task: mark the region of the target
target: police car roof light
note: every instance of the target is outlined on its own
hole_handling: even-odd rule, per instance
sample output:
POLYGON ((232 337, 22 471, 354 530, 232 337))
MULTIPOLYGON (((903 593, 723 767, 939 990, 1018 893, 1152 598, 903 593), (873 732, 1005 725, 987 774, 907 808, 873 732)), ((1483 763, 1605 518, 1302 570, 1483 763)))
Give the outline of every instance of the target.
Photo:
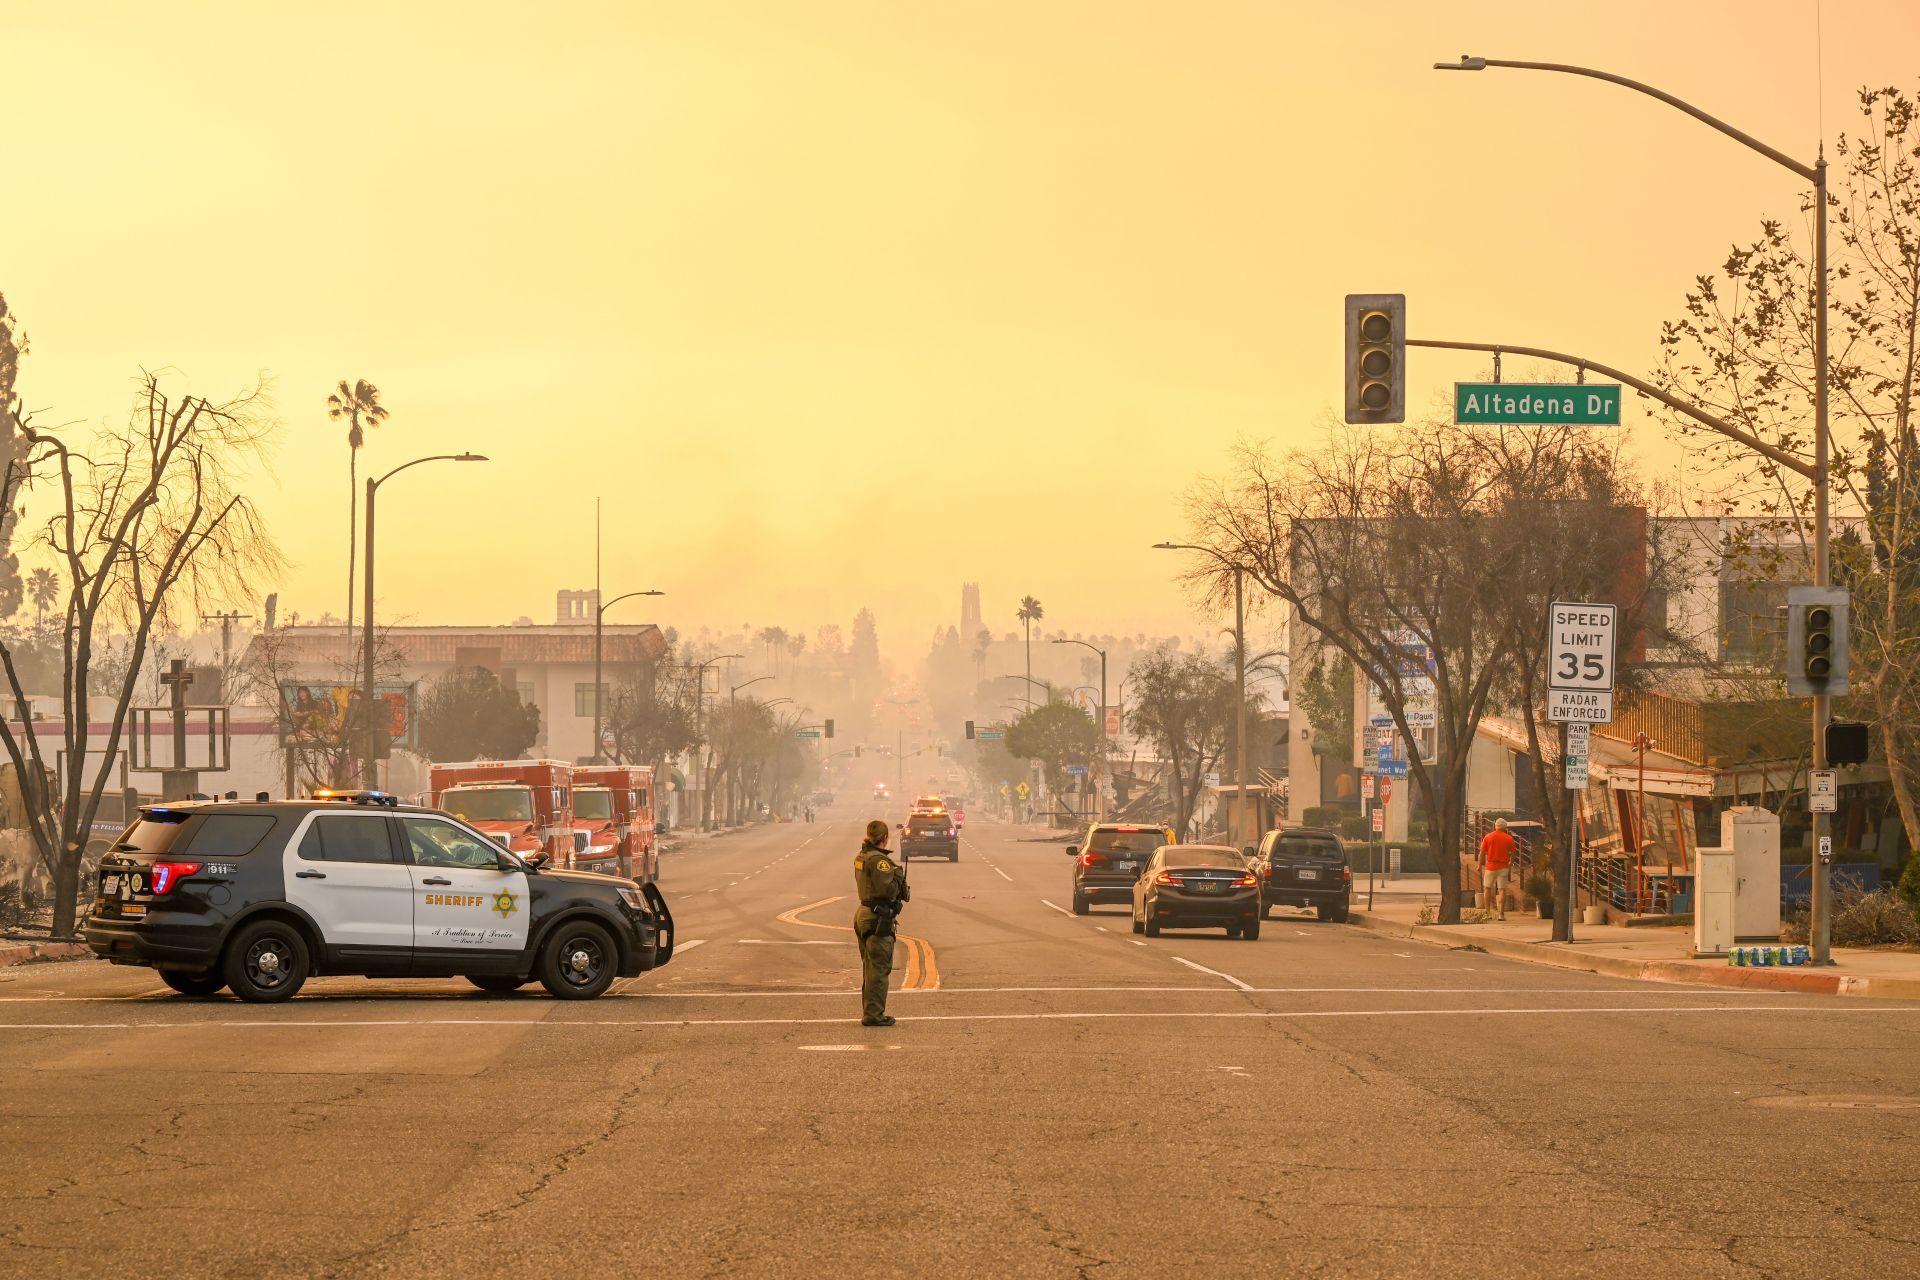
POLYGON ((368 789, 342 789, 320 788, 312 793, 312 799, 344 802, 356 804, 392 807, 398 807, 398 797, 378 790, 368 789))

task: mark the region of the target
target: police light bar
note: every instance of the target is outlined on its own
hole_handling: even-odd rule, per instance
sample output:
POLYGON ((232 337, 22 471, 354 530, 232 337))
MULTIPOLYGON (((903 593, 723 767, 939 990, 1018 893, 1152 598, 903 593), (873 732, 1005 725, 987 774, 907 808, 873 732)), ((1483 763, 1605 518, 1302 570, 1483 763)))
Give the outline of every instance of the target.
POLYGON ((397 807, 399 800, 397 796, 377 790, 365 789, 343 789, 321 788, 312 792, 311 799, 376 806, 397 807))

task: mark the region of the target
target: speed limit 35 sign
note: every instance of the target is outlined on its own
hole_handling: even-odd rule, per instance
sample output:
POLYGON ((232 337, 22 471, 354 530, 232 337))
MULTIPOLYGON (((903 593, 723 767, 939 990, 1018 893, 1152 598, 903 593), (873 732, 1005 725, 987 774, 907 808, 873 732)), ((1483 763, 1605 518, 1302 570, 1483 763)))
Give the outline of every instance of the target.
POLYGON ((1548 656, 1548 710, 1549 720, 1606 724, 1612 720, 1617 609, 1611 604, 1556 602, 1550 605, 1548 656))

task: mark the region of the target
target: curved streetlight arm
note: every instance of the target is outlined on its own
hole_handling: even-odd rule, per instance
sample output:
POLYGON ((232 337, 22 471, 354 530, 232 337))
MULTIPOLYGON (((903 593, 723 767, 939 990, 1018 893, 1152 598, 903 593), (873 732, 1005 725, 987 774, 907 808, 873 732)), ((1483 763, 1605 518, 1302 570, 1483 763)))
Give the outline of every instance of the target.
POLYGON ((764 681, 771 680, 775 677, 771 675, 764 675, 730 687, 730 697, 740 689, 764 681))
POLYGON ((1613 83, 1654 98, 1688 115, 1774 161, 1811 182, 1819 180, 1816 167, 1807 165, 1683 100, 1647 84, 1609 72, 1568 64, 1486 58, 1463 55, 1459 63, 1434 63, 1435 70, 1476 71, 1488 68, 1524 69, 1576 75, 1613 83))
POLYGON ((664 596, 665 592, 658 590, 643 590, 626 593, 613 598, 597 606, 602 613, 613 605, 630 598, 641 597, 655 597, 664 596))
POLYGON ((434 461, 482 462, 491 460, 486 456, 468 452, 455 455, 434 455, 415 459, 394 468, 377 479, 370 479, 369 484, 374 489, 401 472, 415 466, 434 461))

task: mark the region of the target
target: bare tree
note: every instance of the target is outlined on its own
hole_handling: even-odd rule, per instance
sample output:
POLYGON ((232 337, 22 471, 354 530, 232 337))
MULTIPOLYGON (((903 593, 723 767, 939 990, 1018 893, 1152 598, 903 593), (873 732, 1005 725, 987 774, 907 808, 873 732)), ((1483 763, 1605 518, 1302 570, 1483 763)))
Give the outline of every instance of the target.
MULTIPOLYGON (((53 934, 63 938, 73 932, 85 836, 118 757, 127 714, 155 629, 242 594, 248 581, 278 570, 280 555, 251 501, 232 486, 245 463, 262 453, 272 433, 263 394, 257 389, 220 404, 198 396, 170 397, 154 374, 145 374, 127 426, 105 429, 84 449, 58 432, 20 423, 26 447, 0 477, 0 510, 18 510, 28 489, 48 515, 31 542, 49 555, 60 585, 68 647, 61 675, 62 734, 56 745, 67 763, 55 793, 28 808, 28 827, 55 887, 53 934), (100 681, 96 664, 111 630, 127 636, 126 662, 111 685, 100 681), (105 742, 93 742, 88 699, 97 691, 114 702, 105 742)), ((0 719, 0 739, 22 778, 53 778, 42 732, 29 717, 18 732, 0 719)), ((28 694, 10 650, 0 644, 0 660, 16 705, 28 694)))
POLYGON ((1205 775, 1215 770, 1229 747, 1234 725, 1234 683, 1231 668, 1200 654, 1183 654, 1162 648, 1137 661, 1128 678, 1134 691, 1126 714, 1130 731, 1152 742, 1166 767, 1166 789, 1176 832, 1186 839, 1204 787, 1205 775))
POLYGON ((1375 687, 1405 742, 1421 742, 1409 714, 1432 686, 1434 753, 1409 750, 1409 771, 1424 809, 1441 882, 1440 921, 1457 921, 1460 904, 1458 853, 1464 820, 1468 751, 1489 704, 1506 655, 1500 627, 1491 624, 1520 551, 1499 518, 1500 477, 1468 435, 1446 423, 1431 423, 1396 433, 1336 428, 1326 446, 1275 460, 1259 447, 1242 448, 1238 471, 1229 480, 1202 483, 1188 504, 1199 538, 1216 556, 1193 575, 1219 591, 1232 565, 1291 607, 1293 619, 1352 660, 1375 687))
MULTIPOLYGON (((1920 102, 1892 87, 1862 89, 1858 133, 1842 135, 1835 149, 1840 161, 1827 212, 1834 232, 1830 268, 1830 423, 1836 515, 1859 531, 1833 541, 1834 580, 1850 589, 1854 696, 1845 709, 1873 721, 1909 844, 1920 841, 1920 437, 1913 420, 1915 393, 1920 390, 1920 102)), ((1733 248, 1717 270, 1699 276, 1678 318, 1663 326, 1663 384, 1769 443, 1804 455, 1812 450, 1817 320, 1809 195, 1800 226, 1767 220, 1755 241, 1733 248)), ((1701 436, 1702 452, 1719 463, 1723 495, 1768 519, 1736 530, 1723 550, 1730 562, 1777 580, 1781 567, 1809 582, 1812 488, 1803 478, 1714 435, 1701 436), (1799 544, 1784 556, 1777 537, 1747 538, 1743 533, 1778 521, 1789 525, 1799 544)))

